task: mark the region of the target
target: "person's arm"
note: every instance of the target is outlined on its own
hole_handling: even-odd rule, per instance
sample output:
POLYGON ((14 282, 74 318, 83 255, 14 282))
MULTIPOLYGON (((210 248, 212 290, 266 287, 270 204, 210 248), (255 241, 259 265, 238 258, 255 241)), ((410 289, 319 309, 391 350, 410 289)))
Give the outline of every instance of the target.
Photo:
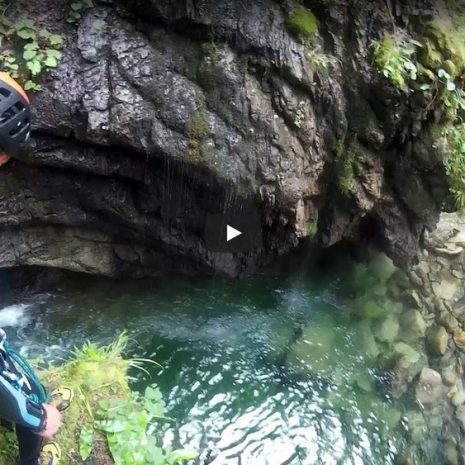
POLYGON ((40 433, 46 429, 47 423, 47 412, 44 406, 32 401, 21 392, 13 387, 12 385, 4 376, 0 375, 0 417, 12 423, 21 425, 29 428, 36 433, 40 433))

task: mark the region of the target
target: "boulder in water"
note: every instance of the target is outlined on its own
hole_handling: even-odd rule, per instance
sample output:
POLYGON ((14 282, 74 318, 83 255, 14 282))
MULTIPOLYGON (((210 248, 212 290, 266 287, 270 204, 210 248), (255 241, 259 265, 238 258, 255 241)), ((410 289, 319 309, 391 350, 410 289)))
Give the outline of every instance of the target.
POLYGON ((438 326, 434 325, 428 330, 427 337, 427 347, 430 353, 434 355, 440 356, 444 355, 447 349, 448 341, 448 334, 446 330, 443 326, 438 326))
POLYGON ((396 272, 396 268, 392 260, 384 254, 380 253, 375 256, 369 266, 370 271, 372 272, 374 276, 380 280, 380 281, 385 282, 396 272))
POLYGON ((454 334, 453 338, 456 345, 460 350, 465 351, 465 331, 458 331, 454 334))
POLYGON ((425 336, 427 325, 421 313, 417 310, 410 310, 403 314, 401 320, 403 329, 406 334, 413 336, 417 338, 422 338, 425 336))
POLYGON ((320 325, 313 323, 304 328, 301 336, 290 348, 287 358, 287 362, 290 367, 301 374, 310 374, 328 377, 332 374, 334 367, 331 358, 336 337, 336 333, 334 329, 330 324, 320 325))
POLYGON ((430 410, 442 400, 444 393, 444 388, 441 376, 438 372, 430 368, 425 367, 422 370, 415 389, 415 396, 418 403, 425 409, 430 410))
POLYGON ((385 319, 380 322, 376 327, 375 332, 376 339, 382 342, 386 342, 391 343, 395 340, 398 334, 399 330, 399 321, 396 315, 388 315, 385 319))

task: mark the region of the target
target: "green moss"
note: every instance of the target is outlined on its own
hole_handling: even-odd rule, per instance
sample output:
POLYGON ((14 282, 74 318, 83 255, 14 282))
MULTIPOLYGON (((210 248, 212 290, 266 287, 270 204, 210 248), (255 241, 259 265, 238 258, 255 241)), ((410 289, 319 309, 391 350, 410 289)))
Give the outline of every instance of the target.
POLYGON ((360 144, 354 139, 347 147, 344 153, 339 156, 336 167, 337 173, 339 189, 343 195, 348 195, 354 191, 357 172, 360 168, 359 165, 363 155, 360 150, 360 144))
POLYGON ((288 28, 295 34, 300 37, 306 38, 310 38, 315 37, 318 33, 318 22, 314 14, 309 10, 302 6, 300 6, 293 10, 289 17, 287 21, 288 28))
POLYGON ((220 60, 222 56, 222 51, 220 47, 214 43, 210 42, 206 42, 201 45, 202 52, 204 57, 210 59, 214 62, 216 62, 220 60))
POLYGON ((425 40, 419 54, 419 59, 426 69, 436 69, 441 67, 443 62, 443 56, 438 50, 435 44, 429 40, 425 40))
POLYGON ((314 216, 307 224, 307 235, 309 238, 313 238, 317 235, 318 231, 318 211, 317 211, 314 216))
POLYGON ((196 162, 205 162, 208 158, 208 151, 207 143, 210 133, 210 129, 206 109, 201 105, 187 125, 187 132, 189 139, 189 160, 196 162))
MULTIPOLYGON (((449 60, 454 64, 456 71, 453 77, 461 75, 465 69, 465 29, 463 24, 460 25, 455 23, 453 18, 445 13, 441 16, 438 16, 426 26, 425 37, 430 40, 426 40, 424 46, 425 52, 422 56, 424 61, 423 64, 431 68, 437 68, 444 67, 444 63, 449 60)), ((455 22, 461 19, 456 17, 455 22)))
POLYGON ((347 195, 353 191, 355 182, 354 169, 352 160, 349 158, 345 158, 343 162, 340 166, 339 172, 338 181, 339 188, 342 194, 347 195))

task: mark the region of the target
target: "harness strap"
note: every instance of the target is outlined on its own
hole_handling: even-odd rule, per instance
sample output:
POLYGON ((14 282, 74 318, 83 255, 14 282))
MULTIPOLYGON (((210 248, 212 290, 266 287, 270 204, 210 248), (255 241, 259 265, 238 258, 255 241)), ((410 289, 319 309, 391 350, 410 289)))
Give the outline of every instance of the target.
POLYGON ((50 402, 50 398, 45 389, 27 360, 12 348, 6 339, 4 331, 0 328, 0 374, 12 384, 17 390, 21 391, 25 394, 33 401, 39 404, 50 402))

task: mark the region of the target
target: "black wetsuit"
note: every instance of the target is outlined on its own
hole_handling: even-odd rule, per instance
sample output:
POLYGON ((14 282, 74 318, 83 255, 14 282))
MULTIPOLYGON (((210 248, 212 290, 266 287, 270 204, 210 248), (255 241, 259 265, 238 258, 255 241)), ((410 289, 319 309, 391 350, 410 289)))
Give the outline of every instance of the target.
POLYGON ((15 427, 19 445, 20 465, 38 465, 42 444, 42 439, 37 433, 43 430, 46 422, 46 413, 42 406, 28 397, 32 394, 39 394, 34 390, 34 385, 31 381, 30 388, 26 383, 20 390, 12 380, 12 374, 21 378, 22 376, 4 350, 0 350, 0 417, 3 425, 11 429, 15 427))

